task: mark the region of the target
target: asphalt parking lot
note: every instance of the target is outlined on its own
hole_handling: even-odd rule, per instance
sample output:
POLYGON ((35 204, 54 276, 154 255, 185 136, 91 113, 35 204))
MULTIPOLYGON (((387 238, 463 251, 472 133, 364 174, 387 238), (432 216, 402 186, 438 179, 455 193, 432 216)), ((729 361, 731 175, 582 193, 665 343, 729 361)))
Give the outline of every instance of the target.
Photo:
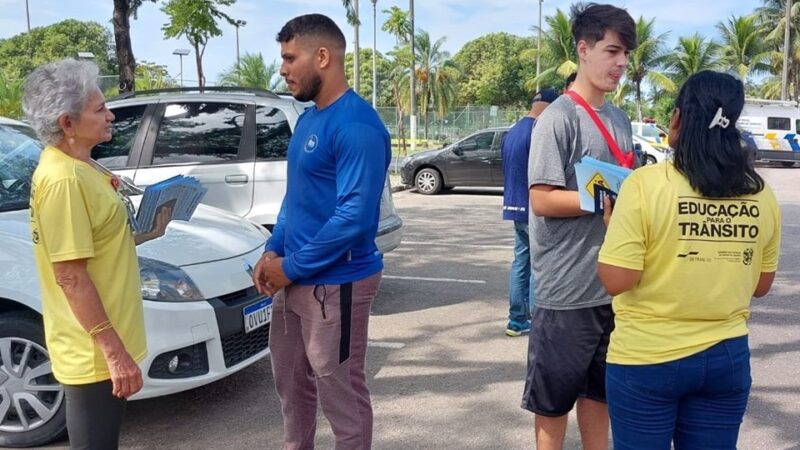
MULTIPOLYGON (((423 196, 407 190, 393 195, 404 224, 404 244, 386 256, 385 277, 372 312, 368 366, 375 416, 374 449, 533 449, 532 415, 519 408, 525 370, 527 338, 508 338, 503 335, 507 311, 507 272, 513 245, 512 225, 499 219, 502 196, 499 190, 458 189, 438 196, 423 196)), ((800 320, 800 189, 795 188, 800 169, 764 168, 760 170, 774 188, 783 208, 784 235, 781 267, 771 294, 754 302, 751 330, 752 361, 754 382, 747 416, 740 437, 739 449, 800 449, 800 320)), ((280 449, 282 421, 267 359, 217 383, 180 394, 130 403, 122 439, 123 449, 280 449)), ((333 439, 323 415, 319 414, 317 448, 333 449, 333 439)), ((572 419, 566 449, 580 448, 577 430, 572 419)), ((67 448, 64 441, 49 448, 67 448)))

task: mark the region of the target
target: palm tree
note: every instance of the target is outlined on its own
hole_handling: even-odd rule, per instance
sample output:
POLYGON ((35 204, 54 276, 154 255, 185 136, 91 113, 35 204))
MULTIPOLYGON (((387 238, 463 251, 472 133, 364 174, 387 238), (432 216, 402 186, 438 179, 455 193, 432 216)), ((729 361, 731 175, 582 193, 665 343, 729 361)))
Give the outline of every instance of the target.
MULTIPOLYGON (((645 80, 652 85, 671 92, 675 90, 676 86, 668 76, 657 69, 663 67, 667 57, 663 49, 667 33, 654 35, 654 18, 647 22, 641 15, 636 24, 637 40, 638 45, 636 49, 630 52, 626 74, 627 83, 632 84, 632 89, 636 98, 636 113, 640 122, 642 118, 641 105, 642 99, 642 84, 645 80)), ((625 90, 618 90, 618 95, 625 90)))
MULTIPOLYGON (((556 85, 563 84, 564 79, 577 70, 577 54, 569 16, 558 8, 554 16, 548 16, 544 19, 547 25, 547 30, 542 30, 541 61, 542 70, 538 77, 534 76, 524 81, 527 90, 534 90, 537 83, 541 85, 556 85)), ((533 48, 523 52, 521 58, 530 61, 535 61, 537 49, 533 48)), ((533 26, 531 31, 538 32, 540 28, 533 26)))
POLYGON ((419 82, 419 91, 420 107, 425 123, 425 138, 428 138, 428 118, 431 105, 435 107, 438 112, 443 115, 452 105, 456 95, 457 81, 460 74, 460 70, 456 63, 450 58, 450 53, 441 49, 447 38, 443 37, 433 43, 428 32, 421 30, 416 35, 417 42, 415 59, 417 63, 416 78, 419 82))
POLYGON ((391 86, 392 96, 396 107, 397 123, 397 131, 402 153, 407 155, 404 125, 404 114, 410 107, 410 82, 411 50, 410 46, 411 26, 408 12, 403 10, 396 6, 392 6, 389 10, 382 11, 390 16, 382 26, 382 30, 394 35, 396 40, 395 49, 387 54, 393 59, 393 67, 388 78, 391 86))
POLYGON ((770 70, 768 63, 771 51, 765 42, 764 28, 759 26, 755 15, 737 17, 732 15, 727 21, 718 23, 717 27, 722 36, 723 43, 721 49, 721 56, 720 63, 735 71, 745 84, 750 73, 764 73, 770 70))
POLYGON ((671 54, 669 54, 666 60, 666 66, 668 75, 672 81, 676 86, 680 86, 693 74, 703 70, 718 68, 718 61, 719 45, 711 39, 707 39, 696 33, 688 37, 680 37, 678 43, 671 54))
POLYGON ((360 27, 358 0, 342 0, 342 3, 346 10, 346 17, 349 24, 354 27, 354 49, 353 53, 354 57, 353 76, 353 87, 357 94, 360 90, 360 60, 359 56, 360 52, 359 47, 359 25, 360 27))
POLYGON ((397 6, 392 6, 391 8, 381 11, 389 16, 382 26, 382 30, 396 37, 396 45, 406 44, 410 41, 411 27, 408 11, 403 10, 397 6))
POLYGON ((274 90, 279 90, 283 82, 280 77, 276 76, 279 70, 279 65, 275 60, 267 66, 261 53, 255 54, 245 53, 241 58, 240 64, 234 63, 227 69, 220 74, 217 83, 222 86, 238 86, 274 90))
MULTIPOLYGON (((786 23, 785 10, 785 0, 764 0, 764 6, 756 9, 755 14, 758 24, 764 35, 764 43, 771 52, 768 63, 770 67, 770 72, 773 76, 768 78, 761 87, 759 95, 764 98, 780 98, 782 83, 782 79, 784 40, 786 23)), ((792 32, 789 65, 789 80, 794 80, 789 83, 788 90, 795 92, 791 96, 797 99, 800 82, 800 43, 797 32, 792 32)), ((800 25, 800 0, 793 0, 792 7, 792 19, 791 27, 797 30, 800 25)))

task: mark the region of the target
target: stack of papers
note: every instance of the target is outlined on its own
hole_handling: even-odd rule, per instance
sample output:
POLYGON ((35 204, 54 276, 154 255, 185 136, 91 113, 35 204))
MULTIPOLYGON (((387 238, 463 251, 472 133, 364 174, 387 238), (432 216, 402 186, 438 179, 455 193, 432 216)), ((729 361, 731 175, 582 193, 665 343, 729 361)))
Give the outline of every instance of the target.
POLYGON ((171 219, 189 221, 197 206, 207 191, 207 188, 203 187, 195 177, 176 176, 146 187, 137 215, 135 223, 136 233, 144 233, 152 231, 156 224, 155 219, 159 211, 165 207, 172 207, 171 219))
POLYGON ((591 157, 585 156, 575 166, 576 176, 580 200, 580 206, 582 210, 599 214, 603 213, 603 201, 606 195, 611 197, 613 203, 625 178, 630 174, 632 170, 613 164, 601 161, 591 157))

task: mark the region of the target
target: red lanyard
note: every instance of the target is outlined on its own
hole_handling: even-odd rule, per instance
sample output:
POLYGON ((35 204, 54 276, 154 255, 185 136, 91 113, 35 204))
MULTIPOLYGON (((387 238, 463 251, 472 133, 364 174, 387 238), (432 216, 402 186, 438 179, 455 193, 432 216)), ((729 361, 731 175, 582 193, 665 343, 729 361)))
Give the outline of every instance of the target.
POLYGON ((627 168, 632 168, 634 164, 634 152, 623 153, 595 111, 577 92, 571 90, 566 93, 571 98, 579 105, 583 107, 594 122, 606 141, 610 150, 617 160, 620 166, 627 168))

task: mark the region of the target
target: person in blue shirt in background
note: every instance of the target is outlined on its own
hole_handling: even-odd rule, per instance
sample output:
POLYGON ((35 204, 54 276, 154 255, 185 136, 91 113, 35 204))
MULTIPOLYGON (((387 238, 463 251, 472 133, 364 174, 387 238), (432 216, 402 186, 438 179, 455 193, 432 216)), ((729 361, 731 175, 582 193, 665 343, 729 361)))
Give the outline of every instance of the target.
POLYGON ((529 332, 531 328, 531 307, 533 303, 533 280, 531 268, 528 222, 529 193, 528 188, 528 162, 532 132, 536 119, 548 105, 559 96, 553 89, 543 89, 534 96, 531 108, 528 114, 513 125, 503 139, 501 146, 504 180, 503 220, 514 220, 515 235, 514 258, 511 265, 509 277, 509 319, 505 332, 507 336, 515 337, 529 332))
POLYGON ((281 45, 282 64, 280 72, 293 96, 300 101, 314 101, 316 105, 306 110, 299 118, 289 145, 288 156, 287 189, 274 230, 254 271, 254 282, 259 292, 273 297, 273 318, 270 331, 271 364, 284 421, 284 450, 314 448, 318 399, 334 433, 337 449, 367 449, 371 447, 373 417, 365 370, 369 313, 380 283, 383 266, 382 255, 374 244, 379 220, 380 200, 390 159, 390 136, 375 110, 348 86, 344 65, 346 41, 341 31, 330 18, 319 14, 298 16, 286 23, 275 38, 281 45))

